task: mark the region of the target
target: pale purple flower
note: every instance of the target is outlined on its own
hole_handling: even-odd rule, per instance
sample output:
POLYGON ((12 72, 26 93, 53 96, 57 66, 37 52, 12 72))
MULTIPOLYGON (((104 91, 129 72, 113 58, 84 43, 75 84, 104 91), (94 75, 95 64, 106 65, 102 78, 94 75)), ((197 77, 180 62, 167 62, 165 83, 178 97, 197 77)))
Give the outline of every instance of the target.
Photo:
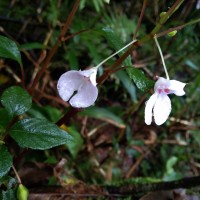
POLYGON ((147 102, 146 104, 145 111, 145 123, 148 125, 150 125, 152 121, 152 116, 154 116, 155 123, 158 125, 160 125, 164 123, 167 119, 168 118, 171 111, 171 102, 169 96, 168 98, 168 94, 172 94, 172 93, 178 96, 181 96, 185 94, 184 90, 183 90, 186 84, 175 80, 170 80, 160 77, 159 77, 155 84, 154 89, 155 92, 154 93, 147 102))
POLYGON ((58 81, 57 86, 58 92, 61 98, 65 101, 70 103, 72 107, 81 108, 85 108, 91 106, 96 101, 98 94, 98 90, 96 86, 97 85, 96 81, 97 69, 96 67, 90 69, 81 71, 72 70, 62 74, 58 81))

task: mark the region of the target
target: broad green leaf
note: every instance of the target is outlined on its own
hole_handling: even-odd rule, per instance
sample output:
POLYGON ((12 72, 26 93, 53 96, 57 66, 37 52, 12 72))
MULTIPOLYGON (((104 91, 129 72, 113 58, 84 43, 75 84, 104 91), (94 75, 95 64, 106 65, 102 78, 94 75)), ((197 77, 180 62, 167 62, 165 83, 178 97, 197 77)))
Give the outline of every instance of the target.
POLYGON ((149 90, 153 87, 154 83, 153 81, 146 77, 144 73, 140 70, 136 68, 132 67, 128 67, 130 68, 127 68, 127 72, 129 76, 134 82, 138 88, 139 89, 144 92, 148 91, 149 90))
POLYGON ((35 42, 37 43, 28 43, 19 45, 19 49, 21 50, 25 50, 40 49, 44 49, 47 47, 43 44, 39 43, 35 42))
POLYGON ((18 86, 13 86, 4 91, 1 97, 1 102, 2 104, 7 110, 11 115, 19 115, 24 113, 28 110, 29 110, 32 104, 32 100, 30 95, 29 95, 27 91, 18 86))
POLYGON ((16 189, 18 185, 17 181, 15 181, 17 180, 13 178, 8 176, 4 176, 0 181, 0 185, 1 183, 4 184, 7 188, 7 190, 6 191, 2 191, 2 194, 0 194, 0 199, 5 200, 16 200, 16 189))
POLYGON ((54 107, 48 105, 46 106, 42 106, 42 107, 35 104, 34 103, 27 113, 30 116, 34 118, 46 119, 52 122, 55 122, 59 120, 62 115, 61 111, 54 107))
POLYGON ((4 184, 7 188, 7 189, 11 189, 15 188, 18 184, 16 179, 7 175, 1 178, 0 179, 0 184, 4 184))
POLYGON ((10 189, 6 191, 2 191, 2 195, 1 199, 4 200, 17 200, 16 197, 16 191, 14 189, 10 189))
POLYGON ((15 42, 6 37, 0 35, 0 57, 7 58, 9 58, 16 61, 21 65, 22 65, 21 56, 20 52, 15 42))
POLYGON ((72 127, 67 127, 67 130, 76 142, 71 143, 70 142, 67 146, 69 150, 69 151, 73 157, 74 158, 76 158, 78 153, 81 149, 83 145, 83 140, 79 132, 78 132, 72 127))
POLYGON ((1 178, 6 175, 9 171, 12 165, 12 157, 10 153, 8 151, 7 147, 4 145, 0 145, 0 178, 1 178))
POLYGON ((42 150, 65 144, 69 144, 72 140, 73 138, 69 134, 52 123, 46 120, 42 119, 30 118, 32 119, 25 119, 18 121, 15 125, 11 127, 10 134, 13 139, 17 142, 19 146, 34 149, 38 149, 42 150))
POLYGON ((112 124, 120 128, 125 128, 125 125, 122 119, 107 109, 103 108, 93 107, 91 107, 86 109, 79 114, 83 115, 87 115, 86 116, 95 118, 100 119, 107 122, 112 124))
POLYGON ((124 87, 130 95, 133 102, 136 102, 137 101, 136 96, 136 88, 135 86, 129 78, 124 70, 120 70, 122 71, 118 71, 116 74, 117 76, 120 80, 124 86, 124 87))

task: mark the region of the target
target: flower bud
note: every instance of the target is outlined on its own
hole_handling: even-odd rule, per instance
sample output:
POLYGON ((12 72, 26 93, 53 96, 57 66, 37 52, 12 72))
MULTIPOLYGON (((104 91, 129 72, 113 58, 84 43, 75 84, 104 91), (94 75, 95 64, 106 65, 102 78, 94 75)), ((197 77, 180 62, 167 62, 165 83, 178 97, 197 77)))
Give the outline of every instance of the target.
POLYGON ((170 37, 172 37, 176 35, 177 31, 178 30, 175 30, 168 33, 169 38, 170 37))
POLYGON ((17 199, 20 200, 27 200, 29 195, 29 191, 28 190, 24 185, 20 184, 19 185, 17 191, 17 199))
POLYGON ((166 14, 166 12, 161 12, 160 14, 160 18, 164 17, 166 14))

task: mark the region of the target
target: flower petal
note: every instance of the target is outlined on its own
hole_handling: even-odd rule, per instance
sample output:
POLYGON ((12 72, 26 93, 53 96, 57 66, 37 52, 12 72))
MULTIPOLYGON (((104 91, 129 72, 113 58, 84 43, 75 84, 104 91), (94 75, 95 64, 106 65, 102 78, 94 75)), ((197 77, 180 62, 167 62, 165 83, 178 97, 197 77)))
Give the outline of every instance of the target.
POLYGON ((154 87, 154 89, 155 93, 158 89, 159 88, 167 85, 169 80, 166 79, 162 77, 158 77, 158 79, 155 84, 154 87))
POLYGON ((61 75, 61 76, 58 81, 57 86, 58 92, 60 96, 64 101, 68 101, 71 97, 75 91, 77 91, 81 84, 83 80, 83 76, 81 75, 79 71, 71 70, 73 71, 69 71, 61 75))
POLYGON ((83 76, 90 77, 91 84, 92 83, 95 87, 97 85, 96 81, 97 69, 99 69, 94 67, 92 68, 87 70, 79 71, 81 75, 82 73, 83 76))
POLYGON ((71 98, 69 102, 71 105, 72 106, 78 108, 85 108, 91 106, 96 100, 98 95, 98 91, 97 87, 93 85, 90 81, 84 81, 84 82, 78 90, 77 94, 76 94, 71 98))
POLYGON ((157 93, 154 93, 147 102, 146 104, 145 111, 145 123, 148 125, 150 125, 152 121, 152 110, 156 102, 158 95, 157 93))
POLYGON ((173 93, 177 95, 178 96, 183 96, 185 93, 185 91, 183 90, 186 84, 179 81, 174 80, 170 80, 169 83, 169 84, 168 88, 173 91, 173 93))
POLYGON ((153 110, 155 123, 158 125, 160 125, 164 123, 167 119, 168 118, 171 111, 171 103, 170 99, 167 95, 161 94, 158 95, 158 96, 153 110))

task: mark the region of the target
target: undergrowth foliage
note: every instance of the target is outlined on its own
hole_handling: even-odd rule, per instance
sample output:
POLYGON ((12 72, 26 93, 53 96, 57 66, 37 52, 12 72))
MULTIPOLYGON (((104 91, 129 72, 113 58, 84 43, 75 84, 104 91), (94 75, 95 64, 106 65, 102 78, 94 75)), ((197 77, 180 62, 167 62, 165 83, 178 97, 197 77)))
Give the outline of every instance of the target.
MULTIPOLYGON (((5 200, 14 199, 24 200, 33 194, 30 189, 49 185, 54 186, 83 185, 86 194, 90 191, 97 194, 102 192, 99 187, 92 190, 88 189, 85 183, 100 185, 118 185, 144 183, 154 183, 179 179, 186 176, 199 175, 198 167, 200 138, 199 133, 199 86, 200 82, 199 67, 200 60, 199 53, 199 22, 200 17, 198 1, 189 2, 183 0, 158 2, 153 4, 142 1, 110 1, 106 0, 90 1, 81 0, 71 1, 15 1, 9 2, 2 0, 0 4, 0 93, 0 198, 5 200), (181 97, 168 99, 171 92, 181 97), (31 167, 31 175, 25 172, 31 167), (153 40, 159 38, 160 45, 153 40), (39 169, 42 176, 36 176, 39 169)), ((80 189, 72 189, 72 193, 80 189)))

